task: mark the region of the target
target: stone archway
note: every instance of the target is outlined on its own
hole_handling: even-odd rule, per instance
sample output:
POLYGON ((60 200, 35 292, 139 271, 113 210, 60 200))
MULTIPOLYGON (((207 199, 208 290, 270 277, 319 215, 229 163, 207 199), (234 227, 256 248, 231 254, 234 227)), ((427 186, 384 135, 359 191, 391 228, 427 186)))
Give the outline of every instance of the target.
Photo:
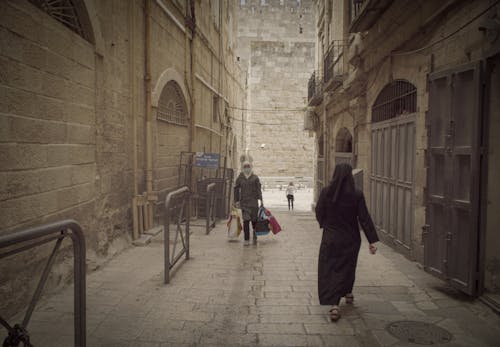
POLYGON ((189 151, 189 104, 187 101, 187 90, 183 82, 182 75, 174 69, 169 68, 161 74, 152 92, 152 115, 154 120, 153 124, 154 128, 153 133, 155 145, 154 144, 153 161, 154 165, 153 174, 153 189, 158 192, 161 199, 168 192, 183 184, 183 174, 180 178, 179 163, 181 152, 189 151))
POLYGON ((353 165, 353 137, 350 131, 345 127, 341 127, 338 131, 335 137, 335 164, 344 163, 348 163, 353 165))

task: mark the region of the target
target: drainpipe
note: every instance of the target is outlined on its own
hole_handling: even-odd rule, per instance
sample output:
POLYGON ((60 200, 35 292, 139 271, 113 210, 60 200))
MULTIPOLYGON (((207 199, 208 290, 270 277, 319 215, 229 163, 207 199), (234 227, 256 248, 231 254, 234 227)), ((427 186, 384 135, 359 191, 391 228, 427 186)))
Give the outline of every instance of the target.
POLYGON ((135 36, 135 1, 129 1, 128 26, 129 50, 129 96, 130 100, 129 103, 130 109, 129 111, 132 118, 133 132, 133 190, 132 210, 133 224, 133 239, 136 240, 139 236, 137 201, 138 191, 138 177, 137 173, 138 169, 137 154, 137 120, 135 110, 136 105, 135 102, 135 36))
MULTIPOLYGON (((189 57, 189 66, 191 90, 190 101, 191 104, 189 117, 190 121, 189 126, 190 126, 189 133, 188 152, 192 152, 194 146, 195 118, 195 56, 193 48, 193 42, 195 37, 196 31, 195 6, 194 0, 190 0, 189 5, 186 9, 186 17, 189 21, 189 28, 191 31, 191 37, 189 37, 189 33, 186 29, 185 39, 186 45, 186 53, 189 57), (187 50, 189 47, 189 53, 187 50)), ((188 71, 186 67, 185 71, 186 77, 186 82, 188 79, 188 71)), ((188 58, 186 57, 186 63, 188 58)))
POLYGON ((146 230, 150 229, 153 224, 153 209, 152 202, 154 201, 153 192, 153 187, 152 183, 153 179, 152 168, 153 170, 152 155, 152 142, 151 97, 151 85, 150 62, 150 0, 145 0, 144 12, 145 30, 144 55, 145 61, 145 73, 144 77, 145 89, 145 108, 146 130, 146 186, 148 203, 147 206, 147 215, 145 219, 146 223, 146 230))
MULTIPOLYGON (((224 1, 219 1, 219 94, 224 96, 223 80, 222 75, 222 69, 224 68, 223 59, 223 25, 222 27, 223 19, 223 11, 224 1)), ((219 137, 219 153, 223 152, 222 151, 222 142, 225 137, 226 140, 226 154, 227 152, 227 136, 219 137)), ((218 102, 219 110, 219 122, 222 120, 220 115, 221 105, 225 100, 219 95, 219 104, 218 102)))

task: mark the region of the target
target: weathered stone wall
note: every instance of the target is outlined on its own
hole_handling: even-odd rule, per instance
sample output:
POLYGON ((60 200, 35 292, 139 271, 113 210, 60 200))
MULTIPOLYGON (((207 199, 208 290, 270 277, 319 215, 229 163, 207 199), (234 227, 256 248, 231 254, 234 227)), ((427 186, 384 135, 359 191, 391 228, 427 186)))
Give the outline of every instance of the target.
MULTIPOLYGON (((132 232, 132 216, 131 203, 134 196, 134 175, 138 194, 145 191, 146 147, 144 61, 144 17, 142 0, 126 1, 116 0, 104 1, 84 0, 91 24, 91 40, 86 40, 26 0, 0 1, 0 163, 0 234, 9 233, 19 228, 72 217, 82 225, 86 236, 88 265, 90 270, 129 245, 132 232)), ((161 2, 170 14, 151 0, 151 86, 154 99, 168 81, 173 80, 180 84, 189 112, 193 103, 197 106, 193 114, 195 124, 204 124, 219 131, 219 136, 208 130, 206 138, 195 132, 193 148, 199 151, 210 141, 214 145, 205 149, 225 155, 229 152, 221 138, 230 137, 232 141, 241 142, 242 129, 232 130, 230 124, 223 119, 213 122, 211 113, 214 90, 226 99, 229 105, 242 105, 245 97, 244 75, 236 64, 228 32, 236 33, 235 5, 221 1, 223 18, 216 28, 210 2, 196 2, 196 14, 201 26, 193 40, 193 50, 187 45, 184 27, 185 2, 161 2), (200 74, 213 88, 203 87, 193 73, 200 74), (223 62, 220 75, 214 58, 220 55, 223 62), (191 53, 194 57, 192 71, 190 61, 191 53), (221 31, 224 38, 219 49, 221 31), (172 20, 171 15, 175 17, 179 25, 172 20)), ((24 304, 24 300, 33 292, 42 264, 49 251, 47 246, 8 259, 0 264, 0 297, 10 300, 0 300, 0 311, 8 316, 24 304)), ((156 120, 156 105, 153 101, 152 113, 153 163, 153 189, 175 189, 179 151, 188 149, 189 129, 156 120)), ((69 244, 65 242, 63 253, 58 259, 47 288, 48 292, 69 280, 72 269, 69 244)))
MULTIPOLYGON (((371 190, 369 178, 371 170, 371 137, 372 107, 381 90, 390 82, 397 79, 407 80, 417 88, 417 109, 415 117, 415 165, 411 216, 413 225, 410 257, 422 263, 424 256, 421 231, 426 222, 425 218, 426 206, 424 196, 426 185, 426 157, 427 143, 426 116, 428 105, 427 76, 430 72, 457 67, 463 64, 484 59, 492 49, 485 36, 478 28, 487 14, 450 36, 448 36, 489 6, 488 1, 458 2, 443 12, 439 13, 442 4, 438 2, 417 3, 410 1, 397 1, 392 4, 363 36, 352 37, 346 49, 346 73, 341 87, 325 97, 324 103, 317 108, 319 112, 325 107, 326 129, 329 133, 329 170, 333 168, 332 146, 335 142, 335 129, 339 123, 346 123, 346 115, 352 116, 357 127, 357 141, 356 146, 357 166, 365 170, 364 183, 366 199, 370 202, 371 190), (407 54, 398 54, 407 51, 411 52, 407 54)), ((346 21, 346 11, 334 12, 332 22, 346 21)), ((498 18, 498 5, 496 10, 498 18)))
POLYGON ((247 1, 245 5, 240 6, 239 13, 238 47, 237 54, 243 67, 248 68, 248 97, 246 117, 247 122, 246 147, 254 160, 256 174, 263 176, 312 176, 314 141, 303 129, 304 111, 296 111, 306 107, 307 97, 307 82, 314 68, 314 14, 312 1, 303 1, 299 7, 296 1, 266 1, 266 5, 261 5, 259 1, 247 1))

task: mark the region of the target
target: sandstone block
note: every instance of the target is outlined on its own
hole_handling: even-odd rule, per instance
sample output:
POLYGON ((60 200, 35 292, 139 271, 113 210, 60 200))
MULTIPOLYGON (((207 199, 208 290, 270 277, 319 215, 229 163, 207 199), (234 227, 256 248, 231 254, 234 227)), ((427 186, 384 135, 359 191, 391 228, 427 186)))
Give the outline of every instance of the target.
POLYGON ((0 160, 3 170, 12 170, 36 168, 45 167, 48 162, 47 149, 44 145, 26 144, 0 144, 0 160))
POLYGON ((27 116, 31 116, 36 114, 36 109, 33 104, 34 98, 33 94, 16 88, 12 88, 4 85, 0 85, 0 112, 27 116))
POLYGON ((55 143, 63 143, 66 139, 66 124, 62 123, 48 122, 44 120, 37 120, 32 118, 16 117, 10 117, 10 138, 14 141, 22 142, 55 143))
POLYGON ((85 125, 67 124, 67 136, 66 140, 68 143, 81 144, 95 144, 95 131, 93 127, 85 125))

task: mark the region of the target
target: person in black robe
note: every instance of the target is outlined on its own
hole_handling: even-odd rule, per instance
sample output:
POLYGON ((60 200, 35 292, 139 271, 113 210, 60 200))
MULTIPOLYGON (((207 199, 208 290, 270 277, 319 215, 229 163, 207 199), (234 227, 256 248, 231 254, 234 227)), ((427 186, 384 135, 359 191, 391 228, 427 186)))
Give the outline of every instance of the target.
POLYGON ((343 163, 336 165, 331 183, 321 191, 315 210, 317 220, 323 231, 319 253, 318 270, 318 292, 320 305, 332 305, 330 312, 332 321, 336 321, 340 316, 339 302, 343 296, 350 305, 353 301, 352 289, 354 284, 357 260, 361 242, 358 220, 369 242, 369 252, 375 255, 376 249, 374 243, 379 241, 375 227, 368 211, 363 193, 355 188, 352 167, 348 164, 343 163))

